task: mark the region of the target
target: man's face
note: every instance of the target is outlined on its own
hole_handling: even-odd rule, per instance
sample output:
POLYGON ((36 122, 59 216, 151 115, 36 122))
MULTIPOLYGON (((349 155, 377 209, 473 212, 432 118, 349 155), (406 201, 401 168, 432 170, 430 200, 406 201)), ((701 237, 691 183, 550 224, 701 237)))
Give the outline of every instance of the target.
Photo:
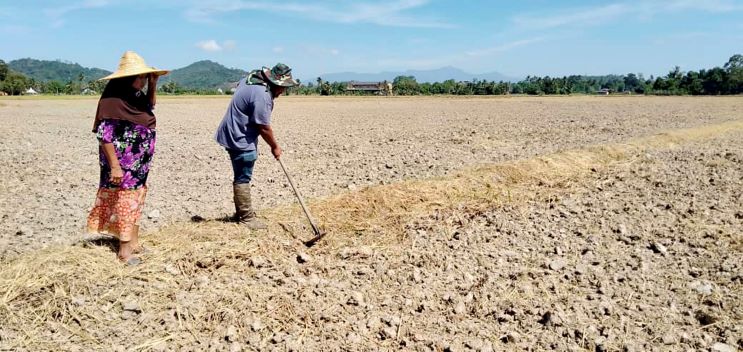
POLYGON ((272 95, 274 99, 279 97, 279 96, 285 92, 286 88, 287 87, 284 87, 272 85, 271 88, 272 95))

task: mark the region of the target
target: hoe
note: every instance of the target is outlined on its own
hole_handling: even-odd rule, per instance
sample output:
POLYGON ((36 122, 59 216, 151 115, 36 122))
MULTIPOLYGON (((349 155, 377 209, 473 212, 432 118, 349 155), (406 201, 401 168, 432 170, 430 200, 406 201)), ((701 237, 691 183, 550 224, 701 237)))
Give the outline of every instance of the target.
POLYGON ((300 194, 296 188, 293 182, 291 177, 281 159, 278 159, 282 169, 285 174, 292 189, 299 202, 299 203, 309 222, 312 228, 315 237, 303 242, 305 246, 310 247, 314 246, 319 240, 323 238, 326 234, 325 232, 321 232, 315 223, 300 194))

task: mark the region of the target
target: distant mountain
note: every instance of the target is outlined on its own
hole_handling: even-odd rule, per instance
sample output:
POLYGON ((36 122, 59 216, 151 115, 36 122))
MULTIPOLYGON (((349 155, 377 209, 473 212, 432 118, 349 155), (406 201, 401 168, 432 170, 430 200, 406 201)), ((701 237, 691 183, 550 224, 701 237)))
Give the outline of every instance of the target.
POLYGON ((228 68, 218 63, 206 60, 196 62, 185 67, 173 70, 171 73, 161 79, 161 83, 173 82, 182 87, 200 89, 207 89, 226 88, 232 83, 238 81, 248 73, 240 69, 228 68))
POLYGON ((417 82, 442 82, 451 79, 458 81, 471 81, 474 79, 492 81, 517 81, 517 78, 506 76, 497 72, 477 74, 469 73, 454 67, 448 66, 442 68, 430 70, 409 70, 402 72, 361 73, 353 72, 330 73, 320 76, 323 80, 333 82, 360 81, 392 81, 395 77, 402 76, 414 76, 417 82))
MULTIPOLYGON (((431 70, 409 70, 401 72, 362 73, 352 72, 330 73, 319 76, 324 80, 332 82, 363 81, 393 81, 396 76, 414 76, 418 82, 441 82, 451 79, 458 81, 470 81, 474 79, 492 81, 516 81, 520 78, 509 77, 496 72, 477 74, 469 73, 454 67, 449 66, 431 70)), ((205 89, 228 88, 247 74, 244 70, 233 68, 228 68, 216 62, 203 60, 175 70, 160 80, 161 84, 175 82, 181 87, 189 89, 205 89)), ((62 82, 77 81, 81 73, 86 81, 100 78, 112 73, 103 69, 83 67, 76 63, 65 62, 58 60, 54 61, 25 58, 8 62, 9 68, 41 82, 55 80, 62 82)), ((316 76, 309 79, 301 79, 302 82, 315 82, 316 76)))
POLYGON ((25 75, 38 81, 47 81, 56 80, 62 82, 77 81, 82 73, 84 81, 94 80, 106 76, 112 72, 97 68, 87 68, 75 63, 63 62, 61 61, 39 60, 28 58, 13 60, 8 63, 9 68, 25 75))

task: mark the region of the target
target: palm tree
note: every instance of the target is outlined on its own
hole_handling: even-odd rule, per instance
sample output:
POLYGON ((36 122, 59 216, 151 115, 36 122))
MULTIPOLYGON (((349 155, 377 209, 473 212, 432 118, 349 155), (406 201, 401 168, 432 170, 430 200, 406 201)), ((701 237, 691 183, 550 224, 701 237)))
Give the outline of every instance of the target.
POLYGON ((83 73, 80 73, 78 76, 78 90, 77 88, 78 93, 81 93, 82 89, 84 89, 83 84, 85 77, 83 73))

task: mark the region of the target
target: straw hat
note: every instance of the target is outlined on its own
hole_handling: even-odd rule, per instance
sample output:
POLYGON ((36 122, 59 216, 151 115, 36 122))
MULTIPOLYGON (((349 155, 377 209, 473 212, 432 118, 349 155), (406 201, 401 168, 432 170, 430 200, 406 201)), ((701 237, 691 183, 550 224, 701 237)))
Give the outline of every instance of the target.
POLYGON ((148 66, 140 55, 132 51, 126 51, 122 56, 119 63, 117 71, 105 77, 98 79, 101 80, 108 80, 116 78, 138 75, 148 73, 153 73, 157 75, 164 75, 170 72, 167 70, 163 70, 148 66))

